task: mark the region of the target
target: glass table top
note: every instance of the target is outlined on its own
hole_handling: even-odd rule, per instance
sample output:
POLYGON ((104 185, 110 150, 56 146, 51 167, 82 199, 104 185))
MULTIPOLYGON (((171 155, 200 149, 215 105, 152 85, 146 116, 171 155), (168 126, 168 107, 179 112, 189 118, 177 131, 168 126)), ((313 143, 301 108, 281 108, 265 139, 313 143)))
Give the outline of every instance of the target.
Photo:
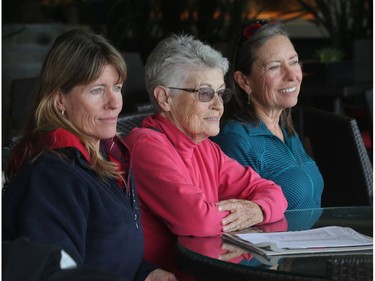
MULTIPOLYGON (((281 256, 270 259, 264 259, 249 251, 229 243, 223 242, 221 236, 199 238, 193 237, 179 237, 179 247, 184 251, 189 251, 189 254, 194 254, 197 258, 208 259, 212 262, 223 263, 228 263, 241 267, 249 267, 253 270, 272 270, 290 274, 295 274, 318 278, 326 276, 326 268, 328 260, 333 255, 337 256, 337 253, 299 256, 281 256)), ((372 206, 361 206, 359 207, 336 207, 286 211, 284 219, 275 223, 265 225, 256 227, 257 231, 269 232, 276 231, 291 231, 308 229, 334 225, 350 227, 361 233, 373 237, 373 210, 372 206)), ((350 255, 361 254, 372 255, 372 250, 358 252, 342 253, 339 255, 350 255)), ((253 227, 245 230, 243 232, 256 229, 253 227)))

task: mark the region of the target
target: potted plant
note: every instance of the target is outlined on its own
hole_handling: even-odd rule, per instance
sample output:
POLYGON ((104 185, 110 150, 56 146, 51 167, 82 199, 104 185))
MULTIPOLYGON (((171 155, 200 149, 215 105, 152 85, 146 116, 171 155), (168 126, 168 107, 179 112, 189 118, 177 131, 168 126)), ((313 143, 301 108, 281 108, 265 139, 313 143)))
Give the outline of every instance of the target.
POLYGON ((314 56, 303 62, 303 69, 306 77, 305 81, 314 83, 318 80, 327 84, 336 84, 349 83, 354 76, 353 73, 354 66, 353 57, 353 47, 355 40, 372 37, 372 8, 373 2, 370 0, 294 0, 299 4, 300 8, 294 11, 288 13, 294 13, 295 17, 301 17, 308 14, 312 16, 311 21, 326 30, 328 36, 327 44, 315 52, 314 56))
POLYGON ((333 48, 331 47, 325 47, 318 50, 317 49, 316 56, 317 60, 322 63, 331 62, 335 62, 340 61, 342 60, 344 56, 344 52, 342 50, 333 48))
POLYGON ((300 12, 304 14, 308 13, 313 16, 312 21, 316 24, 323 27, 327 31, 329 38, 331 48, 342 50, 345 59, 351 59, 352 55, 353 42, 357 39, 370 38, 372 37, 372 30, 373 14, 372 16, 373 1, 369 0, 296 0, 301 7, 300 12))
POLYGON ((340 49, 338 49, 331 47, 324 47, 317 50, 313 59, 305 61, 302 64, 303 69, 305 78, 305 82, 310 82, 314 83, 318 82, 323 83, 330 85, 341 84, 350 81, 352 73, 353 67, 352 61, 348 60, 343 60, 344 56, 344 52, 340 49))

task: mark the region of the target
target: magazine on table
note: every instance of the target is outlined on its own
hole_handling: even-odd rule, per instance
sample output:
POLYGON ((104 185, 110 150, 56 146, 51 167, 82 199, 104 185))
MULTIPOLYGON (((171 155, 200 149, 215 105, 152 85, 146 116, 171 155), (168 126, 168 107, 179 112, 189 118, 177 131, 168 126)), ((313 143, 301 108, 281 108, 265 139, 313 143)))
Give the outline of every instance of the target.
POLYGON ((331 226, 299 231, 256 233, 252 232, 246 233, 225 233, 221 235, 224 242, 229 242, 249 250, 254 253, 264 257, 294 255, 324 254, 331 253, 354 252, 369 250, 373 250, 373 238, 362 234, 348 227, 331 226))
MULTIPOLYGON (((360 255, 372 255, 373 253, 372 249, 367 249, 363 250, 348 251, 330 252, 324 252, 304 253, 292 254, 278 255, 274 255, 268 256, 263 254, 259 254, 252 251, 249 251, 252 255, 255 258, 264 265, 273 266, 279 264, 285 260, 285 259, 304 258, 310 258, 315 256, 319 256, 320 258, 329 257, 334 255, 335 257, 340 256, 344 256, 351 255, 349 256, 360 255)), ((234 247, 240 247, 242 246, 238 246, 234 245, 234 247)))

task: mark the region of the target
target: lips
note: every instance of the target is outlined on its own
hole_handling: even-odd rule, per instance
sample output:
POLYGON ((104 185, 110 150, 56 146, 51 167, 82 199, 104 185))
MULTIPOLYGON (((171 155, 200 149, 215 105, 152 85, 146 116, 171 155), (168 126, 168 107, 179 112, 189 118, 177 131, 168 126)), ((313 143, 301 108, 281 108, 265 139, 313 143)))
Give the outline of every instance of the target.
POLYGON ((101 118, 100 120, 107 122, 117 122, 117 117, 109 117, 105 118, 101 118))

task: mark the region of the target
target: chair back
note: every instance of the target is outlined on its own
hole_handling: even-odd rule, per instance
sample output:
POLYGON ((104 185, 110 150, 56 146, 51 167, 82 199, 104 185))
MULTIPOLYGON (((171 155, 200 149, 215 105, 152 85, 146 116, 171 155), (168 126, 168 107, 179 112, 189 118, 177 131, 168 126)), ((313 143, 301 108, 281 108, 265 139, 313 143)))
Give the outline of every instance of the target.
POLYGON ((138 112, 121 115, 118 117, 117 126, 117 131, 120 136, 124 136, 128 134, 134 127, 140 127, 142 123, 143 119, 150 115, 154 114, 153 113, 152 111, 148 111, 146 112, 138 112))
POLYGON ((302 140, 310 146, 311 155, 315 160, 321 172, 324 179, 325 185, 322 198, 322 207, 372 205, 373 179, 373 168, 357 124, 356 119, 315 108, 307 107, 299 110, 298 114, 294 116, 302 140))
POLYGON ((362 281, 373 281, 373 256, 371 255, 357 254, 359 255, 350 255, 334 256, 330 257, 327 266, 327 281, 345 281, 349 280, 362 281))
POLYGON ((37 79, 36 77, 32 77, 28 78, 21 78, 13 79, 11 83, 10 108, 10 112, 11 128, 12 134, 17 134, 23 125, 27 116, 32 99, 33 92, 36 85, 37 79))

